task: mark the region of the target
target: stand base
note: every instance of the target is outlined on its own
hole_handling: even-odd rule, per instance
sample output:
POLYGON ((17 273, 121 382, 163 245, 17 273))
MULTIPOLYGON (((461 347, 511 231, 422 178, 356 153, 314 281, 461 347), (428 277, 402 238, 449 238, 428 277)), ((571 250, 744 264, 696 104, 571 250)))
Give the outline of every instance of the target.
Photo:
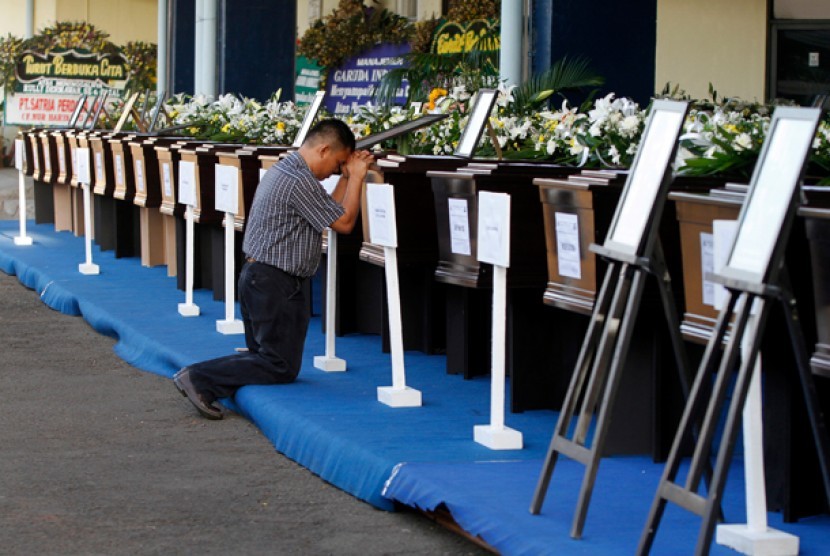
POLYGON ((314 367, 323 371, 330 372, 339 372, 346 371, 347 366, 345 360, 337 357, 315 356, 314 359, 314 367))
POLYGON ((29 236, 15 236, 14 241, 15 245, 22 246, 29 246, 33 244, 33 239, 29 236))
POLYGON ((493 450, 518 450, 523 448, 523 436, 521 432, 507 427, 501 428, 495 428, 490 425, 476 425, 474 428, 474 438, 475 442, 493 450))
POLYGON ((234 319, 235 320, 216 320, 216 326, 217 332, 227 335, 240 334, 244 334, 244 324, 242 321, 234 319))
POLYGON ((80 263, 79 266, 79 272, 86 275, 96 275, 100 274, 100 269, 98 265, 93 263, 80 263))
POLYGON ((799 537, 769 528, 765 531, 761 532, 750 531, 746 524, 730 524, 728 525, 718 525, 716 531, 716 543, 733 549, 744 554, 759 556, 784 556, 797 555, 799 551, 799 537))
POLYGON ((192 304, 182 303, 178 303, 178 311, 180 315, 187 317, 192 317, 200 315, 200 309, 198 305, 192 304))
POLYGON ((422 403, 421 391, 406 387, 399 389, 390 386, 388 387, 377 387, 377 395, 378 401, 391 407, 420 407, 422 403))

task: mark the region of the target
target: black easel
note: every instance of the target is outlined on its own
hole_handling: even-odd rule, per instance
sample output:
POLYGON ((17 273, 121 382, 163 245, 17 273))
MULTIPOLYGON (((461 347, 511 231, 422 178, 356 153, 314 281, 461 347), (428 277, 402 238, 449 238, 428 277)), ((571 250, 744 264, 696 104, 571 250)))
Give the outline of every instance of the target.
POLYGON ((722 497, 741 418, 771 303, 778 300, 782 305, 818 454, 827 498, 830 502, 830 445, 812 377, 807 353, 784 260, 784 251, 797 207, 797 188, 820 114, 820 109, 778 108, 773 117, 768 135, 751 181, 748 198, 741 212, 738 232, 725 269, 711 278, 727 287, 728 297, 705 351, 667 461, 637 551, 638 555, 650 552, 667 502, 671 502, 702 517, 695 554, 708 555, 717 519, 716 510, 722 497), (713 442, 724 408, 732 374, 739 356, 742 356, 716 458, 714 473, 706 494, 698 494, 701 477, 709 465, 713 442), (680 446, 699 423, 704 408, 703 420, 688 473, 682 485, 675 482, 681 462, 680 446), (749 339, 749 353, 740 354, 741 346, 743 338, 749 339), (750 312, 756 311, 754 326, 749 326, 750 312), (762 226, 772 230, 767 233, 756 233, 762 226), (731 322, 726 348, 722 346, 731 322), (709 383, 717 367, 717 375, 713 385, 709 383), (792 165, 790 174, 780 168, 792 165))
POLYGON ((540 512, 559 453, 586 465, 570 536, 577 538, 581 536, 608 430, 611 416, 647 276, 655 275, 667 321, 684 395, 688 396, 690 378, 684 344, 679 332, 679 320, 658 235, 658 226, 671 180, 670 166, 677 148, 677 139, 688 107, 686 103, 671 101, 655 101, 635 160, 603 247, 592 244, 591 249, 609 261, 605 275, 547 454, 530 509, 534 515, 540 512), (595 412, 597 418, 592 443, 587 445, 589 428, 595 412), (570 425, 579 413, 575 427, 570 425))

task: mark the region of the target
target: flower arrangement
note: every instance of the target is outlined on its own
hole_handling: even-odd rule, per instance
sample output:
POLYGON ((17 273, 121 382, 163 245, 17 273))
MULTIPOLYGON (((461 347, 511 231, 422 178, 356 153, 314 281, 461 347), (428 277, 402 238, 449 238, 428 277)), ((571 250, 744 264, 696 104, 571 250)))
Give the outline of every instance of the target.
POLYGON ((14 80, 15 64, 17 58, 23 50, 23 39, 17 38, 10 34, 5 37, 0 39, 0 87, 10 86, 14 80))
POLYGON ((226 94, 213 101, 202 95, 191 96, 182 94, 176 95, 167 101, 167 110, 174 126, 181 126, 186 134, 195 138, 222 142, 268 144, 286 144, 291 142, 301 125, 305 109, 299 108, 291 101, 283 102, 279 101, 280 91, 278 91, 264 104, 252 99, 231 94, 226 94))
POLYGON ((127 89, 134 90, 140 90, 154 89, 157 81, 156 69, 157 61, 157 45, 153 43, 149 43, 141 41, 131 41, 126 43, 122 49, 122 53, 127 62, 126 66, 128 75, 127 89))
POLYGON ((325 68, 335 67, 348 58, 380 42, 396 44, 407 42, 412 35, 412 27, 407 19, 385 9, 365 6, 362 0, 340 0, 337 8, 330 14, 315 22, 301 37, 297 49, 297 54, 312 59, 325 68))
POLYGON ((24 48, 46 52, 57 49, 77 49, 99 54, 118 54, 118 47, 108 40, 110 35, 103 31, 96 29, 94 25, 86 22, 58 22, 53 26, 42 29, 37 35, 25 41, 24 48))

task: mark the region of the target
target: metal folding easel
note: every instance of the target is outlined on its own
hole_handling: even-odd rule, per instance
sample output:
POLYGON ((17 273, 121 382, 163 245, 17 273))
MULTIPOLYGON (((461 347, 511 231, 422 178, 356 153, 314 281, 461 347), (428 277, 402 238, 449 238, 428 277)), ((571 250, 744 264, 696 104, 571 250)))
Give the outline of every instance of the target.
POLYGON ((591 250, 608 260, 608 265, 538 482, 530 509, 534 515, 540 512, 559 455, 560 453, 586 466, 570 535, 576 539, 581 536, 600 461, 603 453, 611 415, 647 277, 650 273, 656 277, 684 394, 688 395, 690 381, 684 343, 679 332, 679 320, 658 234, 658 227, 671 179, 671 168, 688 105, 682 102, 662 100, 654 102, 641 143, 604 244, 591 246, 591 250), (590 444, 589 433, 595 413, 596 421, 590 444))

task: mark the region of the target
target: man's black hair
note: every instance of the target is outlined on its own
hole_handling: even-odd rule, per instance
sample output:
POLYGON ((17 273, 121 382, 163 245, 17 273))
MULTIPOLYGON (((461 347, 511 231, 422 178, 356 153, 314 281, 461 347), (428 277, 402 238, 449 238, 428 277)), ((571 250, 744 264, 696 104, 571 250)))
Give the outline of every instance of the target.
POLYGON ((353 133, 346 123, 339 119, 331 118, 322 120, 312 127, 305 138, 305 142, 316 142, 319 140, 324 140, 337 145, 354 152, 356 145, 355 138, 353 133))

